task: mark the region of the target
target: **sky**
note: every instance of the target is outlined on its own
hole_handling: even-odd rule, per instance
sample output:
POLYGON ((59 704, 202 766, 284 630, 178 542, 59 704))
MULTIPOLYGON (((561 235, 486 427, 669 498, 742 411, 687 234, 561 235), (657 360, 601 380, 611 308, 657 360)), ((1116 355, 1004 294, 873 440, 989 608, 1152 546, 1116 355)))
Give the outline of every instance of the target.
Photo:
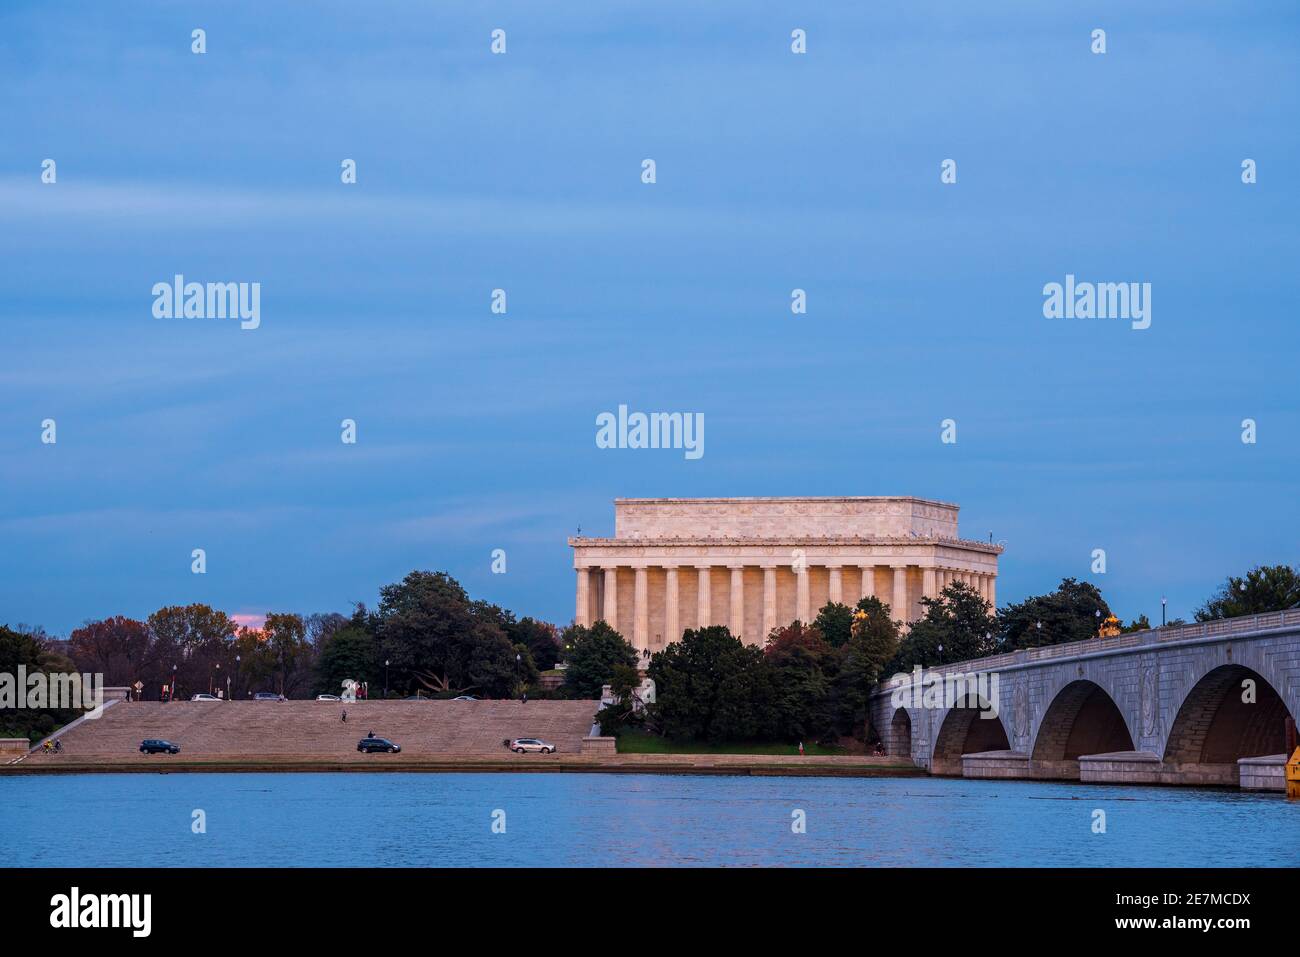
POLYGON ((958 503, 963 537, 1002 541, 998 601, 1050 591, 1066 575, 1096 583, 1121 618, 1190 615, 1227 577, 1262 563, 1297 563, 1300 412, 1297 408, 1300 14, 1287 3, 946 3, 559 3, 44 3, 10 1, 0 11, 0 620, 64 634, 88 620, 199 601, 254 620, 266 611, 347 611, 414 569, 448 570, 476 597, 562 624, 574 615, 570 534, 612 535, 614 497, 912 495, 958 503), (1070 274, 1082 281, 1151 283, 1151 323, 1044 318, 1043 287, 1070 274), (260 323, 154 317, 152 287, 180 273, 193 282, 260 282, 260 323), (705 451, 597 448, 596 415, 618 408, 704 414, 705 451), (793 289, 807 291, 807 314, 791 313, 793 289), (490 52, 492 30, 506 30, 506 54, 490 52), (806 30, 807 54, 791 52, 793 29, 806 30), (343 160, 356 160, 357 183, 340 182, 343 160), (341 421, 356 421, 357 443, 341 442, 341 421), (193 549, 206 551, 206 574, 191 573, 193 549), (193 29, 206 30, 206 53, 191 53, 193 29), (489 309, 496 288, 508 295, 504 316, 489 309), (943 160, 956 161, 956 183, 940 182, 943 160), (506 573, 492 573, 492 550, 506 551, 506 573), (1241 182, 1245 158, 1256 161, 1257 183, 1241 182), (55 159, 57 182, 42 183, 43 160, 55 159), (943 420, 955 420, 957 442, 941 442, 943 420), (644 159, 656 161, 656 183, 641 182, 644 159))

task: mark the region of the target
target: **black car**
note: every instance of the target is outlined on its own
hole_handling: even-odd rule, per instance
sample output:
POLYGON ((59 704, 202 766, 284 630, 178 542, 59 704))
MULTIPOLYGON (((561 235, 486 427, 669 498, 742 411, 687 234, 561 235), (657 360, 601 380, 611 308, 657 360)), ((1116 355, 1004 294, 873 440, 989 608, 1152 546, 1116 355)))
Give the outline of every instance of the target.
POLYGON ((140 753, 153 754, 159 753, 174 754, 178 754, 181 749, 179 745, 162 739, 146 739, 141 742, 139 749, 140 753))
POLYGON ((394 743, 387 739, 378 737, 369 737, 359 740, 357 747, 358 751, 364 753, 372 753, 376 752, 387 753, 397 753, 401 751, 400 745, 394 743))

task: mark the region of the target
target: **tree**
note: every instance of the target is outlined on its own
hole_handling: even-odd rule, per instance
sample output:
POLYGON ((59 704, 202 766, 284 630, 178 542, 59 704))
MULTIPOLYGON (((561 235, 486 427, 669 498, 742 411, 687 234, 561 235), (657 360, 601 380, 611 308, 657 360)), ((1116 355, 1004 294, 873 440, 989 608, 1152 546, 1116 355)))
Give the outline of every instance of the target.
POLYGON ((837 652, 815 626, 806 626, 797 621, 783 628, 775 629, 769 637, 764 650, 765 662, 772 672, 776 725, 785 737, 816 740, 826 735, 833 726, 830 689, 832 681, 838 672, 837 652))
POLYGON ((527 647, 537 668, 542 671, 553 669, 560 657, 562 647, 559 631, 555 625, 528 617, 524 617, 507 629, 507 636, 514 644, 522 644, 527 647))
POLYGON ((1194 613, 1198 622, 1285 610, 1296 606, 1300 601, 1300 572, 1288 565, 1256 566, 1241 577, 1229 576, 1216 594, 1194 613))
POLYGON ((391 661, 390 679, 395 687, 410 693, 419 685, 447 688, 459 687, 465 676, 458 672, 466 657, 457 646, 464 643, 473 632, 476 622, 467 594, 457 581, 444 572, 413 571, 399 583, 382 587, 376 619, 381 655, 391 661))
POLYGON ((725 626, 713 626, 684 632, 681 641, 673 642, 652 657, 648 672, 656 685, 656 702, 648 708, 650 721, 667 737, 680 740, 702 739, 714 742, 762 739, 774 733, 778 723, 772 670, 766 665, 763 649, 741 643, 725 626))
POLYGON ((220 645, 232 640, 236 632, 236 625, 225 612, 217 611, 205 604, 197 603, 186 606, 169 606, 160 609, 149 616, 148 623, 151 632, 157 641, 187 657, 210 645, 220 645))
POLYGON ((973 588, 960 582, 952 582, 936 597, 922 597, 921 603, 924 610, 922 618, 915 622, 900 643, 898 652, 889 668, 890 674, 910 671, 917 663, 925 667, 977 658, 993 653, 997 646, 993 634, 997 627, 988 602, 973 588))
POLYGON ((850 639, 839 651, 839 666, 833 681, 831 699, 834 719, 839 730, 844 733, 866 732, 869 697, 873 688, 885 674, 885 669, 898 652, 900 623, 891 619, 889 606, 873 596, 860 600, 855 611, 850 639))
POLYGON ((233 643, 233 651, 237 661, 231 696, 237 696, 243 693, 250 695, 256 691, 269 691, 273 684, 275 662, 268 645, 264 631, 245 626, 240 628, 233 643))
POLYGON ((146 623, 121 616, 116 616, 104 620, 88 622, 71 633, 69 641, 70 654, 78 669, 85 672, 102 674, 104 683, 110 686, 125 686, 146 678, 152 680, 157 677, 157 658, 149 628, 146 623))
POLYGON ((636 668, 638 657, 635 648, 603 620, 599 620, 591 627, 572 625, 563 632, 563 640, 567 649, 566 658, 565 686, 575 699, 600 699, 603 686, 613 678, 616 668, 622 665, 636 668))
POLYGON ((1019 603, 1006 606, 998 614, 998 628, 1002 650, 1052 645, 1097 638, 1101 622, 1111 614, 1110 608, 1095 585, 1066 577, 1053 593, 1030 597, 1019 603))
POLYGON ((900 640, 901 622, 892 619, 890 606, 874 596, 861 598, 855 609, 850 641, 855 647, 855 654, 861 658, 861 667, 867 671, 874 670, 878 678, 897 652, 900 640))
POLYGON ((1129 633, 1148 630, 1151 630, 1151 625, 1146 615, 1142 614, 1132 621, 1121 626, 1121 633, 1129 633))
POLYGON ((846 644, 851 636, 853 624, 854 610, 848 606, 840 603, 829 603, 822 607, 812 625, 831 647, 840 647, 846 644))
POLYGON ((304 619, 307 640, 318 652, 330 637, 350 624, 349 618, 336 612, 313 613, 304 619))
POLYGON ((512 645, 499 627, 490 621, 479 621, 474 624, 469 633, 455 645, 453 658, 448 669, 456 690, 465 691, 473 690, 485 696, 499 698, 512 697, 519 693, 520 689, 536 679, 536 668, 526 647, 522 645, 512 645))
POLYGON ((378 646, 374 637, 364 628, 351 623, 328 637, 322 646, 315 665, 315 693, 340 694, 344 679, 350 679, 360 682, 372 682, 378 687, 383 678, 382 665, 378 658, 378 646))
POLYGON ((202 603, 195 603, 187 606, 170 606, 160 609, 149 616, 148 623, 159 671, 154 677, 161 683, 170 683, 173 673, 184 694, 200 690, 207 692, 215 679, 218 665, 227 670, 233 665, 234 641, 238 628, 227 614, 202 603))
MULTIPOLYGON (((41 630, 26 630, 20 624, 17 629, 0 625, 0 675, 8 676, 13 683, 13 694, 26 696, 28 689, 17 685, 18 669, 21 665, 28 675, 69 673, 75 670, 73 663, 67 658, 51 649, 47 638, 41 630)), ((73 709, 27 708, 25 696, 22 707, 0 708, 0 737, 24 737, 34 742, 78 717, 80 713, 73 709)))
POLYGON ((307 640, 304 620, 298 614, 282 613, 267 613, 263 631, 266 647, 272 662, 272 673, 279 686, 279 692, 286 697, 292 697, 306 686, 311 677, 312 647, 307 640))
POLYGON ((620 664, 615 666, 609 682, 613 702, 602 708, 596 715, 596 720, 600 727, 601 734, 607 736, 616 736, 630 724, 639 724, 636 693, 642 683, 642 675, 635 666, 620 664))

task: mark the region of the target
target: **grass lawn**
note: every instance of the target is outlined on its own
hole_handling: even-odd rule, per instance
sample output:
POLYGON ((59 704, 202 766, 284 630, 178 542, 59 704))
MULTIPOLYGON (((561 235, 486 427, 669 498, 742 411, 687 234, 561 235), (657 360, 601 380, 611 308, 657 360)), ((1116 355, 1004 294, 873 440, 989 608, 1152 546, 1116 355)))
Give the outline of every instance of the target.
MULTIPOLYGON (((626 731, 618 737, 617 751, 624 754, 745 754, 768 755, 798 755, 797 744, 775 743, 724 743, 715 745, 705 742, 675 742, 640 731, 626 731)), ((805 753, 812 755, 833 755, 846 753, 843 749, 835 747, 824 747, 811 742, 804 742, 805 753)))

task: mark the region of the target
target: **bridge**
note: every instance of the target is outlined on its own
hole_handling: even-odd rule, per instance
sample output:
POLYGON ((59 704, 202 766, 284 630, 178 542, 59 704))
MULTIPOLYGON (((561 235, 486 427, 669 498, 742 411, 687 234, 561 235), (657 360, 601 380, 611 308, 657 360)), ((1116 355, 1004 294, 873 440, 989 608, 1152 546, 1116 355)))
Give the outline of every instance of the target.
POLYGON ((1286 611, 1125 634, 1079 642, 1027 649, 933 668, 938 676, 985 676, 989 698, 996 675, 996 702, 975 696, 960 701, 926 701, 912 694, 915 675, 883 685, 870 698, 871 721, 890 755, 910 756, 913 762, 935 774, 982 778, 1037 778, 1086 782, 1231 786, 1259 790, 1283 790, 1287 718, 1300 715, 1300 608, 1286 611), (895 692, 907 695, 895 706, 895 692))

